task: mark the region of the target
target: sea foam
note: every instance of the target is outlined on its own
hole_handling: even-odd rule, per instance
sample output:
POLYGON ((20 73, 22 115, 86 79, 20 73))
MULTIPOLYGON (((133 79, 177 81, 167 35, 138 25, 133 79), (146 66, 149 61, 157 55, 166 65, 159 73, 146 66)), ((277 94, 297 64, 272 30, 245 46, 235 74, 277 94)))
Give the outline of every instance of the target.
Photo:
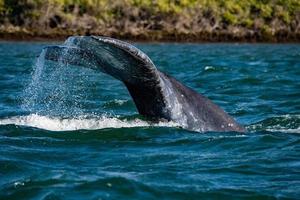
POLYGON ((63 131, 82 130, 80 129, 89 130, 93 130, 109 128, 116 128, 137 127, 177 127, 178 125, 173 122, 160 122, 154 123, 138 119, 126 120, 128 119, 119 119, 116 117, 105 117, 107 116, 93 117, 81 116, 77 118, 61 118, 55 117, 43 116, 36 114, 32 114, 25 116, 17 116, 4 119, 0 119, 0 125, 5 125, 12 124, 20 126, 26 126, 38 128, 53 131, 63 131))

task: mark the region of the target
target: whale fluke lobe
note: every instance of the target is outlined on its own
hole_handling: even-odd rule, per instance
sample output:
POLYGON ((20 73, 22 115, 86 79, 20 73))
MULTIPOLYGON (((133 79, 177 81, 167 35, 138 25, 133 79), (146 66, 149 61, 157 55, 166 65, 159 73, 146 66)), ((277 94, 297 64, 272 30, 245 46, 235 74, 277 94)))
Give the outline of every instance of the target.
POLYGON ((113 38, 92 36, 77 36, 68 38, 62 46, 50 46, 45 48, 45 57, 46 59, 67 64, 82 66, 97 70, 110 75, 124 83, 133 99, 139 113, 144 116, 154 120, 164 119, 175 122, 184 128, 191 130, 203 132, 206 131, 232 131, 243 132, 246 130, 219 107, 207 98, 181 83, 174 78, 158 70, 148 56, 140 50, 128 43, 113 38))

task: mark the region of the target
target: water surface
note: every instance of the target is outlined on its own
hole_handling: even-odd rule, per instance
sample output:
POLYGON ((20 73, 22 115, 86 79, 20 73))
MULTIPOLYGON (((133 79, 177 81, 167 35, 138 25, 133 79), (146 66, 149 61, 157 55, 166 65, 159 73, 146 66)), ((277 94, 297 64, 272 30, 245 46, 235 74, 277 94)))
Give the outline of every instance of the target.
POLYGON ((37 60, 42 48, 49 43, 11 42, 0 42, 0 199, 233 199, 270 199, 283 198, 298 199, 300 194, 300 46, 296 44, 162 44, 135 44, 152 58, 159 69, 168 73, 192 88, 208 97, 234 117, 237 121, 246 126, 248 133, 201 133, 184 130, 171 122, 151 123, 139 116, 133 102, 124 86, 119 82, 104 74, 78 67, 57 65, 37 60))

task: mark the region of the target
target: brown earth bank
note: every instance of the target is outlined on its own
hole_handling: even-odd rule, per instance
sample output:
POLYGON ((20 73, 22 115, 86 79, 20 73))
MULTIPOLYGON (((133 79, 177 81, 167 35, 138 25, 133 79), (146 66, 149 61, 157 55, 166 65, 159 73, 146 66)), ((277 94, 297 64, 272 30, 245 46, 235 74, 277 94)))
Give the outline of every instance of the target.
POLYGON ((248 31, 236 33, 233 33, 225 30, 221 31, 208 32, 206 31, 194 33, 188 33, 156 31, 144 31, 146 32, 135 34, 137 33, 123 32, 125 33, 114 31, 116 32, 88 32, 90 31, 73 32, 61 30, 56 30, 44 32, 36 31, 33 30, 29 31, 25 29, 20 29, 17 31, 11 32, 0 30, 0 40, 17 41, 50 41, 65 40, 67 37, 77 35, 85 35, 106 36, 124 40, 147 42, 237 42, 260 43, 266 42, 269 43, 288 43, 292 42, 299 43, 300 41, 300 33, 295 33, 283 30, 272 34, 252 31, 248 31))

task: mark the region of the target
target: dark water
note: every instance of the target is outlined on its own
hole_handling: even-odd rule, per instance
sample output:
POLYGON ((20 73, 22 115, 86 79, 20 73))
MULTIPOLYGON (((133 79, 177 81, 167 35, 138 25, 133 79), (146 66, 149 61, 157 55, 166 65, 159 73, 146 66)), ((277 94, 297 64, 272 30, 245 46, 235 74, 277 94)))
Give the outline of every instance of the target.
POLYGON ((136 44, 147 53, 157 66, 209 98, 219 105, 247 127, 248 133, 200 133, 179 129, 174 123, 162 122, 155 124, 145 121, 137 112, 133 102, 123 85, 110 77, 87 69, 68 66, 55 66, 42 60, 35 61, 46 43, 24 43, 2 42, 0 46, 0 199, 188 199, 296 199, 300 197, 300 45, 293 44, 277 45, 262 44, 256 45, 238 44, 136 44))

